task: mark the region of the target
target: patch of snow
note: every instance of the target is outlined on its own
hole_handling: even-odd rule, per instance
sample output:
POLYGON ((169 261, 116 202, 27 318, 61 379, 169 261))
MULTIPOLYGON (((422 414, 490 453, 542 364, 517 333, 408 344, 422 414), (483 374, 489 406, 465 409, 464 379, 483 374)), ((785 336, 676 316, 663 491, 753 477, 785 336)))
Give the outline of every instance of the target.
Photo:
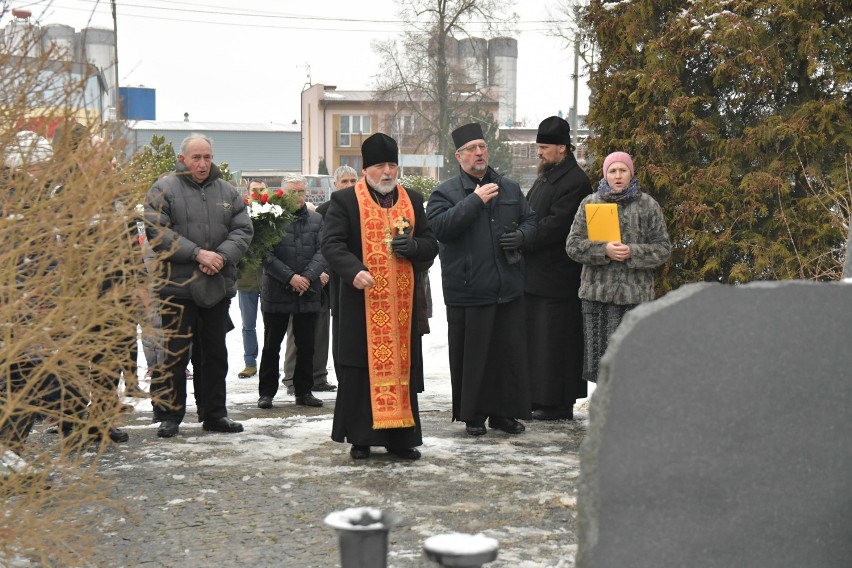
POLYGON ((358 531, 367 531, 383 529, 387 529, 396 524, 396 520, 387 514, 376 508, 372 507, 355 507, 333 512, 326 516, 324 520, 325 524, 331 527, 339 530, 358 531))
POLYGON ((623 5, 629 4, 631 0, 621 0, 617 2, 607 2, 602 4, 602 8, 605 10, 610 11, 614 10, 623 5))
POLYGON ((443 554, 460 556, 486 553, 497 549, 499 545, 498 541, 481 533, 474 535, 463 533, 451 533, 433 536, 427 539, 424 543, 424 548, 436 553, 443 554))

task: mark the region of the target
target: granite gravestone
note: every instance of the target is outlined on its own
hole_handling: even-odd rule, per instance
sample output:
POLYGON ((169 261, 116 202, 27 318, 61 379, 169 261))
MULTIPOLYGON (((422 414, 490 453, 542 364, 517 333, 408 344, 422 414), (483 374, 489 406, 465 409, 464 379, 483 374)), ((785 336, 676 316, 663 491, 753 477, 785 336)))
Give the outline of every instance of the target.
POLYGON ((577 568, 852 567, 852 316, 852 285, 794 281, 753 284, 737 287, 695 283, 631 311, 617 330, 603 359, 597 389, 591 401, 589 431, 581 450, 577 568))

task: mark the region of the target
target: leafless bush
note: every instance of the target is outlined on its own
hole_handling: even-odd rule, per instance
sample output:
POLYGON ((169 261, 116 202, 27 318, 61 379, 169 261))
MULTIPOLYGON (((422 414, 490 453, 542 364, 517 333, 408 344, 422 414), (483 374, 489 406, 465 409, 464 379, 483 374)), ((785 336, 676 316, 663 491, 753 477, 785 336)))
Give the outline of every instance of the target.
POLYGON ((85 71, 76 75, 71 65, 49 60, 49 55, 33 59, 0 54, 0 148, 6 158, 18 151, 19 160, 6 160, 0 182, 0 417, 0 453, 13 448, 28 464, 23 470, 4 472, 0 478, 0 498, 4 504, 0 524, 0 565, 7 565, 18 556, 48 565, 85 565, 98 521, 90 511, 111 504, 108 500, 109 488, 98 474, 98 458, 109 446, 108 428, 120 424, 119 376, 133 383, 137 370, 130 350, 135 347, 140 298, 148 284, 137 239, 134 205, 145 189, 127 182, 128 177, 109 163, 121 150, 117 143, 93 144, 92 135, 105 135, 98 112, 81 112, 92 77, 85 71), (44 140, 20 138, 19 131, 29 129, 49 141, 57 124, 63 134, 48 160, 29 141, 44 146, 44 140), (59 422, 59 434, 48 434, 44 425, 53 420, 59 422), (35 416, 44 421, 25 436, 35 416))

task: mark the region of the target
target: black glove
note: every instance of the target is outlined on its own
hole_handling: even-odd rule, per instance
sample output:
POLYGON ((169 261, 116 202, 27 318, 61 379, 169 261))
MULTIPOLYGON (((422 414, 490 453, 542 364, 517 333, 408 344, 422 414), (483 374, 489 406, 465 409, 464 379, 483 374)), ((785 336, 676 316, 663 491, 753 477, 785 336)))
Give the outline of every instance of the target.
POLYGON ((499 244, 504 251, 517 250, 521 248, 524 240, 524 236, 523 231, 518 230, 503 233, 499 239, 499 244))
POLYGON ((396 255, 403 258, 412 258, 417 255, 418 247, 417 243, 414 238, 404 234, 395 236, 391 241, 391 247, 396 255))

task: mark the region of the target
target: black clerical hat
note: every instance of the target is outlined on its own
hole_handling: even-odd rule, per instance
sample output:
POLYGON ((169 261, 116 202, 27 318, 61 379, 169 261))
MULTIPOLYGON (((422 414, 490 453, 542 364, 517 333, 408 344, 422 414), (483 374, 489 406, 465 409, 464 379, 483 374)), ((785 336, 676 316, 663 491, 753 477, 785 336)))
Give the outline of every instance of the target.
POLYGON ((480 123, 471 123, 459 127, 451 133, 456 149, 459 149, 471 141, 475 140, 484 139, 484 135, 480 123))
POLYGON ((557 116, 552 116, 545 119, 540 123, 536 139, 536 143, 545 144, 570 145, 570 126, 568 122, 557 116))
POLYGON ((398 156, 399 154, 397 142, 392 138, 382 133, 376 133, 364 140, 361 146, 361 150, 363 161, 363 168, 367 168, 373 165, 387 163, 391 163, 398 164, 398 156))

